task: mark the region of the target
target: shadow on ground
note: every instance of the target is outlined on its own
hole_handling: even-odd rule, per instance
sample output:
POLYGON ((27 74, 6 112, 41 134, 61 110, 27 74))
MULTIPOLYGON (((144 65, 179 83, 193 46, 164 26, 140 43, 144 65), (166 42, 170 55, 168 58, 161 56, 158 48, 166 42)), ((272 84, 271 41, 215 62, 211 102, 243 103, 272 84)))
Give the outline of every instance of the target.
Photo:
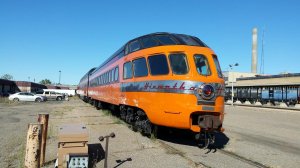
POLYGON ((116 160, 117 163, 119 163, 115 166, 113 167, 116 168, 120 166, 126 162, 131 161, 132 161, 132 158, 126 158, 128 159, 120 160, 116 160))
MULTIPOLYGON (((199 147, 199 142, 195 140, 195 133, 190 132, 186 130, 175 129, 161 128, 157 138, 162 140, 178 144, 186 145, 191 146, 195 146, 199 147)), ((207 148, 209 151, 214 150, 214 152, 218 149, 223 149, 229 141, 230 140, 225 134, 220 132, 216 132, 215 134, 214 132, 215 139, 215 143, 208 146, 207 148)))
POLYGON ((88 144, 89 160, 89 167, 95 167, 96 164, 105 158, 105 152, 101 144, 99 143, 95 143, 97 144, 88 144))

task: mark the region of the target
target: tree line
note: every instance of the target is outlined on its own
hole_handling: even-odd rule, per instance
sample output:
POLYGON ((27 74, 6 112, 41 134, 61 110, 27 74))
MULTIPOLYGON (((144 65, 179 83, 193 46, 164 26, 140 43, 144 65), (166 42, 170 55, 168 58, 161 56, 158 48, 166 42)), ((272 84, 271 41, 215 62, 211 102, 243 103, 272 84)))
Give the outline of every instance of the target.
MULTIPOLYGON (((0 79, 11 80, 13 80, 13 76, 9 74, 5 74, 1 76, 0 79)), ((44 79, 39 82, 39 83, 44 85, 48 85, 53 83, 48 79, 44 79)))

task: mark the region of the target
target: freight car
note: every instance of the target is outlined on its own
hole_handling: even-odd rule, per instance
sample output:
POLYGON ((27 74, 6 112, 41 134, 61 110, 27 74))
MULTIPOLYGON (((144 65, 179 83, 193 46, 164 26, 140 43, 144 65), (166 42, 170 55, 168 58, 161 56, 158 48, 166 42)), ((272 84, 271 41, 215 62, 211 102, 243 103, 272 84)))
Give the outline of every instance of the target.
POLYGON ((204 139, 204 146, 214 141, 213 133, 223 131, 222 125, 224 116, 224 81, 218 59, 215 53, 204 43, 199 38, 183 34, 165 33, 154 33, 139 37, 129 41, 102 64, 95 69, 91 69, 80 81, 78 89, 78 94, 84 99, 93 103, 96 107, 101 108, 103 104, 109 104, 119 108, 119 112, 120 118, 131 124, 146 135, 155 132, 157 126, 162 126, 190 130, 196 133, 196 139, 204 139))
MULTIPOLYGON (((233 92, 234 92, 234 101, 239 101, 243 103, 247 101, 251 103, 257 102, 261 102, 262 104, 271 103, 274 105, 278 104, 279 102, 283 102, 287 104, 288 105, 294 105, 300 101, 300 93, 299 86, 258 86, 252 87, 254 86, 251 86, 247 87, 236 87, 233 92)), ((231 87, 230 89, 229 87, 225 89, 225 101, 230 100, 231 98, 231 87)))

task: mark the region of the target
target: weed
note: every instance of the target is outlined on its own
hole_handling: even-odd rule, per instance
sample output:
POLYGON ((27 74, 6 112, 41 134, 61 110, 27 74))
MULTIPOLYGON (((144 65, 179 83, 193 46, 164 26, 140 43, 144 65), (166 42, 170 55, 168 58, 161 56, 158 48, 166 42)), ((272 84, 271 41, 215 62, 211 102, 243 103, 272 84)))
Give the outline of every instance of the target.
POLYGON ((102 112, 104 115, 105 116, 111 116, 111 114, 112 116, 111 111, 107 110, 102 110, 102 112))
POLYGON ((18 167, 20 168, 24 166, 25 151, 26 150, 25 146, 25 141, 21 141, 24 142, 24 143, 21 144, 18 154, 18 159, 19 163, 18 167))
POLYGON ((49 138, 54 137, 54 132, 53 125, 50 125, 50 128, 48 125, 47 138, 47 139, 51 139, 49 138))
POLYGON ((114 117, 113 120, 113 124, 124 124, 124 122, 123 121, 119 119, 114 117))
POLYGON ((76 107, 70 106, 64 106, 63 109, 65 112, 71 111, 76 107))

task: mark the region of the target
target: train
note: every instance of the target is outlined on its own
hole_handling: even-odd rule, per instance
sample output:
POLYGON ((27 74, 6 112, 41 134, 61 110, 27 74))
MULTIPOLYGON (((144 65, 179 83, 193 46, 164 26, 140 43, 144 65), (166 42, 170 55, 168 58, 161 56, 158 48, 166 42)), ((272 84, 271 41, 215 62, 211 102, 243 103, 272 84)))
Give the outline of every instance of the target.
POLYGON ((198 38, 190 35, 161 32, 144 35, 131 40, 124 45, 98 67, 91 68, 81 79, 79 83, 77 92, 81 99, 91 103, 98 108, 109 105, 117 109, 119 117, 144 134, 148 135, 157 132, 157 128, 161 126, 165 127, 188 130, 194 133, 196 138, 206 146, 214 142, 215 138, 214 133, 225 131, 222 126, 224 118, 224 95, 225 85, 218 58, 214 51, 198 38))
MULTIPOLYGON (((300 103, 300 93, 299 86, 266 86, 254 87, 248 86, 250 87, 238 87, 233 90, 234 95, 233 97, 234 101, 239 101, 242 103, 249 101, 250 103, 261 102, 261 104, 265 104, 270 103, 274 105, 279 104, 277 103, 283 102, 287 104, 285 105, 292 106, 300 103)), ((226 88, 225 91, 225 101, 230 100, 231 100, 231 88, 226 88)))

